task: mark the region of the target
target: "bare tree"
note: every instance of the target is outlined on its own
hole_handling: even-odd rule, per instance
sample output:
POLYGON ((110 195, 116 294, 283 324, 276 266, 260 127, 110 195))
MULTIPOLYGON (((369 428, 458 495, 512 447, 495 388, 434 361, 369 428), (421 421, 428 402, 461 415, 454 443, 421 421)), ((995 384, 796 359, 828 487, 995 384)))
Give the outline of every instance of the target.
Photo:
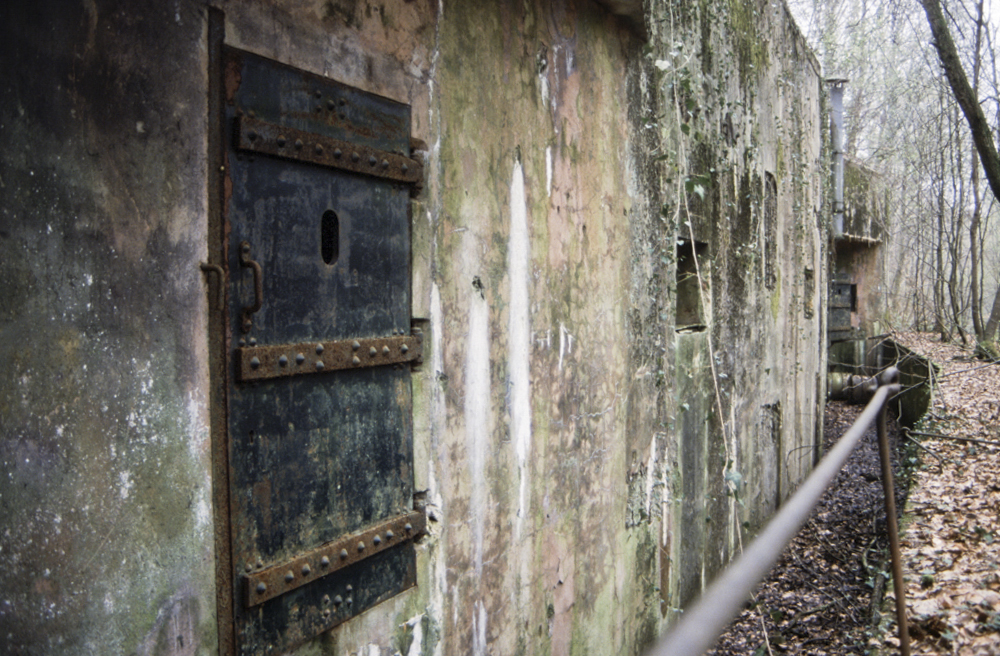
MULTIPOLYGON (((933 37, 933 42, 946 78, 954 96, 965 117, 986 178, 994 197, 1000 199, 1000 160, 991 127, 981 106, 979 96, 967 77, 942 8, 940 0, 921 0, 933 37)), ((1000 321, 1000 288, 998 288, 989 319, 977 335, 980 342, 994 341, 1000 321)), ((982 24, 982 3, 980 3, 976 23, 977 34, 976 41, 980 43, 982 24)), ((976 281, 978 276, 979 257, 975 254, 972 266, 976 281)), ((977 240, 979 229, 977 224, 974 229, 970 226, 970 234, 977 240)))

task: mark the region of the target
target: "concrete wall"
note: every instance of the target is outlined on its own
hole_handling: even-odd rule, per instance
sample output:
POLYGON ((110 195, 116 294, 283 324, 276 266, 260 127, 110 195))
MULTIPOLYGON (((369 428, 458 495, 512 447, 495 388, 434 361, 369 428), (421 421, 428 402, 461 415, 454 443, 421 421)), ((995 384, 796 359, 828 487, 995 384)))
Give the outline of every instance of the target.
MULTIPOLYGON (((418 547, 419 586, 300 648, 297 654, 639 653, 810 469, 822 398, 826 227, 822 223, 821 89, 816 64, 782 6, 755 2, 649 3, 643 31, 590 0, 517 3, 290 1, 220 3, 226 43, 413 105, 412 134, 424 144, 426 181, 413 206, 413 315, 428 320, 424 366, 414 375, 416 484, 427 492, 430 533, 418 547), (678 303, 705 321, 678 323, 678 303), (688 277, 696 255, 702 280, 688 277)), ((192 0, 170 4, 15 2, 2 9, 5 76, 0 126, 6 145, 0 164, 3 363, 10 374, 0 388, 4 478, 0 485, 0 632, 13 653, 209 654, 217 651, 209 391, 207 287, 197 263, 208 258, 208 57, 212 44, 207 7, 192 0)))
POLYGON ((4 145, 0 166, 0 277, 3 281, 0 359, 5 374, 0 389, 0 456, 4 473, 0 488, 0 637, 5 653, 52 654, 211 653, 215 642, 211 482, 206 399, 205 294, 199 264, 206 252, 206 87, 205 9, 189 4, 10 2, 0 9, 3 73, 0 130, 4 145))
MULTIPOLYGON (((706 331, 678 329, 665 345, 675 387, 666 404, 667 495, 663 508, 672 575, 663 579, 671 607, 686 604, 737 548, 751 536, 812 466, 825 383, 825 354, 817 347, 824 335, 827 228, 822 197, 821 86, 818 67, 782 4, 768 3, 709 3, 698 6, 666 2, 655 5, 652 40, 660 46, 654 64, 658 72, 662 143, 663 216, 667 236, 703 243, 706 256, 700 263, 706 331)), ((670 258, 675 239, 662 242, 661 255, 670 258)))

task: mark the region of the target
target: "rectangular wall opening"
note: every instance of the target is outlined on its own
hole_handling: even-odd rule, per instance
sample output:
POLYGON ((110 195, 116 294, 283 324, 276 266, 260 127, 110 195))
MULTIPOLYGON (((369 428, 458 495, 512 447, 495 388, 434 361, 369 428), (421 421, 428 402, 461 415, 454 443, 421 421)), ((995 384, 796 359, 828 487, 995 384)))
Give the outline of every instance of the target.
POLYGON ((765 172, 763 202, 764 243, 765 247, 764 260, 764 276, 765 286, 768 291, 774 291, 777 285, 778 276, 777 255, 777 186, 775 176, 769 172, 765 172))
POLYGON ((803 287, 804 309, 804 317, 811 320, 814 316, 814 298, 816 293, 815 284, 815 274, 812 268, 806 267, 804 270, 804 283, 803 287))
POLYGON ((702 298, 708 299, 709 288, 708 284, 709 274, 708 248, 707 243, 679 240, 677 247, 676 285, 677 293, 676 318, 675 325, 677 332, 701 332, 707 328, 707 314, 702 298), (701 279, 699 285, 699 270, 701 279))

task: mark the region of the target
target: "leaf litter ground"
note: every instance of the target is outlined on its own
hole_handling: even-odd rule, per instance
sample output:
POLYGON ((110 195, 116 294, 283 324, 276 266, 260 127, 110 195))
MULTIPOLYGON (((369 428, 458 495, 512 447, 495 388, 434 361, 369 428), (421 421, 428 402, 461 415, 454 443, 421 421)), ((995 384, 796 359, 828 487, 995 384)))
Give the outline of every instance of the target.
MULTIPOLYGON (((874 427, 865 434, 831 488, 741 615, 733 622, 710 653, 716 656, 743 654, 810 654, 821 655, 897 653, 895 610, 889 568, 877 440, 874 427)), ((1000 446, 911 434, 902 438, 894 422, 889 423, 889 436, 899 460, 893 464, 897 483, 897 508, 905 508, 901 539, 912 654, 1000 655, 1000 446), (912 482, 908 501, 905 490, 907 481, 912 482), (912 446, 912 440, 920 440, 921 447, 912 446)), ((896 340, 940 365, 932 411, 912 432, 929 433, 1000 442, 1000 366, 986 366, 958 346, 942 344, 926 334, 896 334, 896 340)), ((827 406, 824 433, 824 449, 830 449, 863 409, 832 400, 827 406)))

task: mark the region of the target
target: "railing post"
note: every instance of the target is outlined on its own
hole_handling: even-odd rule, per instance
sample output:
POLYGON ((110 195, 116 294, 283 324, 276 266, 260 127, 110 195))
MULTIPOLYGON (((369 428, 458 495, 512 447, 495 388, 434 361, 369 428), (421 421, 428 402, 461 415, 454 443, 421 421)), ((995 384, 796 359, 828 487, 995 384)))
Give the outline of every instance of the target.
MULTIPOLYGON (((902 656, 910 656, 910 650, 906 609, 906 601, 896 513, 893 477, 887 431, 887 407, 889 398, 887 396, 879 411, 877 419, 877 432, 881 462, 887 530, 889 538, 893 582, 896 600, 898 635, 900 642, 900 652, 902 656)), ((879 377, 879 384, 890 385, 899 382, 899 371, 893 367, 883 372, 879 377)))

